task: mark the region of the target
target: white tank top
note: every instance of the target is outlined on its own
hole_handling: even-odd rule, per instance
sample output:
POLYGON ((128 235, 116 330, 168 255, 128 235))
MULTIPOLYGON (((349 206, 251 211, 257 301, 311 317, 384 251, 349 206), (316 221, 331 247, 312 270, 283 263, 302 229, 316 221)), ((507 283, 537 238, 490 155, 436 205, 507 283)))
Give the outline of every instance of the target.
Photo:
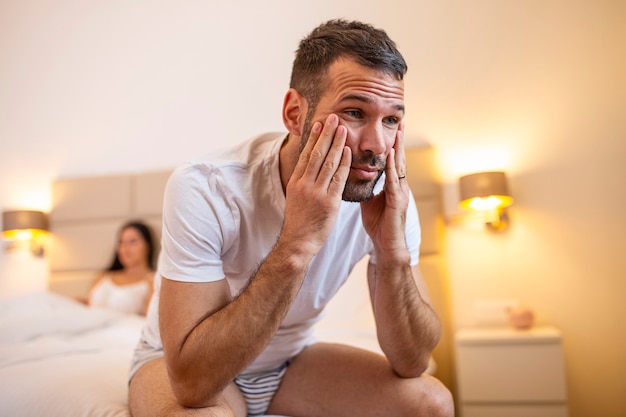
POLYGON ((90 294, 89 304, 96 307, 100 307, 114 310, 125 313, 143 314, 145 303, 149 293, 150 288, 148 282, 144 281, 123 285, 118 285, 113 282, 110 276, 106 275, 100 280, 93 289, 90 294))

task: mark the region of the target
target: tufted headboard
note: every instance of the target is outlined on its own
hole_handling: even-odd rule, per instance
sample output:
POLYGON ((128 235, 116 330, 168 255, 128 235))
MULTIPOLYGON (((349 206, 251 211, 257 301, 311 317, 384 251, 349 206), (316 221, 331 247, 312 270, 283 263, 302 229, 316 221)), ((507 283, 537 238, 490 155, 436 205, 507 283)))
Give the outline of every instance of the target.
POLYGON ((52 189, 53 208, 50 217, 50 227, 51 237, 48 248, 50 267, 49 287, 52 291, 74 297, 84 297, 96 275, 110 264, 114 253, 118 231, 122 224, 132 219, 143 220, 153 228, 156 241, 160 241, 162 205, 164 188, 171 170, 137 174, 60 179, 54 182, 52 189))

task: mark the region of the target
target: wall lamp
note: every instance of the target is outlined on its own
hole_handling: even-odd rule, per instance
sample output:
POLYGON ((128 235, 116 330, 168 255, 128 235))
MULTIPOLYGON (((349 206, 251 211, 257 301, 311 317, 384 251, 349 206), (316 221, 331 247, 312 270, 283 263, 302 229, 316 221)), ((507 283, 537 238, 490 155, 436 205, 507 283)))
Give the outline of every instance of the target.
POLYGON ((460 189, 460 206, 464 209, 468 210, 479 211, 485 214, 486 225, 493 230, 504 230, 508 225, 508 215, 505 209, 513 203, 513 199, 508 189, 507 180, 506 176, 504 172, 481 172, 463 176, 459 179, 460 189))
POLYGON ((6 211, 2 213, 2 235, 4 239, 16 242, 29 242, 31 252, 36 256, 42 256, 44 251, 44 247, 42 239, 47 233, 48 229, 48 219, 46 214, 40 211, 24 210, 14 210, 12 211, 6 211))

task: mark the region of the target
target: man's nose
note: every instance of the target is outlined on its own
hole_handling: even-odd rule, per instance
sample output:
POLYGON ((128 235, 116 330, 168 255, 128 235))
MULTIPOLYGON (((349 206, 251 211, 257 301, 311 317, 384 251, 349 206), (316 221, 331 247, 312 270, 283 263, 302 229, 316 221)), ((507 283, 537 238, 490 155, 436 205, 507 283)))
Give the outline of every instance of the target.
POLYGON ((371 153, 375 155, 380 155, 385 153, 386 149, 386 145, 384 128, 381 123, 373 122, 367 124, 361 132, 361 136, 359 144, 359 149, 363 152, 371 153))

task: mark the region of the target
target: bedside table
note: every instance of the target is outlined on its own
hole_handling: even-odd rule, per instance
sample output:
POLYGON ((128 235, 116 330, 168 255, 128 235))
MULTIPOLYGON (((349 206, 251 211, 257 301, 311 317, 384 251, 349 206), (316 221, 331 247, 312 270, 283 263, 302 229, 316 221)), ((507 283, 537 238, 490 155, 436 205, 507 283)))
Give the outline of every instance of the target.
POLYGON ((539 326, 526 330, 517 330, 510 328, 485 328, 463 329, 456 333, 456 366, 460 413, 461 417, 568 417, 564 362, 560 330, 549 326, 539 326))

